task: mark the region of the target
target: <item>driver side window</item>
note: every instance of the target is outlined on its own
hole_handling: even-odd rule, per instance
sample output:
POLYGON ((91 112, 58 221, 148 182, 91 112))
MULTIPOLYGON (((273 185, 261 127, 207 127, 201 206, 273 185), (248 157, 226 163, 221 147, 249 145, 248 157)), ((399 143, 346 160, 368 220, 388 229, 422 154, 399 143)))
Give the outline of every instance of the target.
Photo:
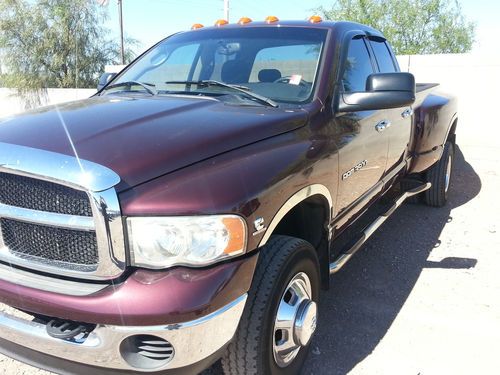
POLYGON ((374 73, 373 67, 367 47, 364 38, 356 38, 351 40, 348 51, 348 55, 343 76, 343 84, 344 92, 348 93, 351 92, 362 92, 366 91, 366 81, 369 75, 374 73))

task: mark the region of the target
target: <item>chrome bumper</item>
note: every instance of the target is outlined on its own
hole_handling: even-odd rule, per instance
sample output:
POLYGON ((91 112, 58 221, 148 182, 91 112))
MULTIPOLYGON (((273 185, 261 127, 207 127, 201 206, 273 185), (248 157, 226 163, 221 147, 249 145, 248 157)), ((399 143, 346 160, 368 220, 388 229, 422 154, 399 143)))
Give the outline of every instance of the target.
POLYGON ((83 342, 79 343, 57 339, 48 335, 46 331, 46 325, 20 318, 4 312, 0 312, 0 338, 30 349, 58 358, 93 366, 121 370, 129 370, 145 372, 159 371, 184 367, 194 364, 210 356, 230 341, 235 333, 245 306, 247 295, 245 294, 217 311, 201 318, 191 321, 177 324, 157 326, 138 326, 134 327, 98 325, 83 342), (134 335, 153 335, 164 339, 171 343, 174 349, 174 356, 169 362, 159 367, 148 369, 131 366, 122 356, 120 349, 120 345, 124 339, 134 335))

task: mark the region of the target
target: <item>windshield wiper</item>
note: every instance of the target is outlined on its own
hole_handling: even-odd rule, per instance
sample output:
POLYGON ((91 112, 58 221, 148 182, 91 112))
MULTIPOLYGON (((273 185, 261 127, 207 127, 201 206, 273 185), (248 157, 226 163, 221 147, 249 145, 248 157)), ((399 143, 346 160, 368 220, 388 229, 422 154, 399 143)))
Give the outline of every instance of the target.
POLYGON ((215 86, 227 88, 242 93, 247 96, 253 98, 262 103, 269 106, 276 108, 278 107, 278 104, 271 99, 258 94, 251 91, 249 87, 239 85, 229 84, 215 80, 202 80, 198 81, 168 81, 164 84, 184 84, 188 85, 209 86, 215 86))
POLYGON ((130 86, 130 91, 137 91, 135 90, 131 90, 132 85, 137 85, 142 87, 143 88, 150 94, 154 97, 157 93, 155 87, 157 87, 153 84, 144 82, 134 81, 126 81, 124 82, 120 82, 113 84, 107 86, 103 88, 103 92, 109 89, 110 89, 123 86, 130 86))

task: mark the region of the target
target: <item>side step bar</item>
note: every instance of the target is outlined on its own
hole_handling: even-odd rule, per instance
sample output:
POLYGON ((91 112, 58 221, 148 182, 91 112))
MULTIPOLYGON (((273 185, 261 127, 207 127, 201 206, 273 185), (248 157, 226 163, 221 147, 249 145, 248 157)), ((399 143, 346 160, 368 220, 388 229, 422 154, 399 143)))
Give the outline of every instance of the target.
POLYGON ((360 238, 353 243, 348 248, 348 250, 340 254, 329 266, 330 274, 333 274, 339 271, 347 262, 362 246, 368 239, 387 219, 407 198, 421 193, 427 190, 431 187, 431 183, 428 182, 424 184, 403 193, 385 213, 381 215, 365 228, 360 238))

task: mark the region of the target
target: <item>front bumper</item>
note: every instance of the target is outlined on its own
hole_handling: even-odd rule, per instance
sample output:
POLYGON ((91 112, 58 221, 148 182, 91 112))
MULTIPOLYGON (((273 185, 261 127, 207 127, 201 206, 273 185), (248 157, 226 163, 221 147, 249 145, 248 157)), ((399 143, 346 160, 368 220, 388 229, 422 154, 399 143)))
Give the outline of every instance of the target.
POLYGON ((233 337, 238 325, 245 306, 247 295, 246 293, 229 304, 210 314, 195 320, 176 324, 153 326, 124 326, 98 325, 83 342, 79 342, 56 339, 47 334, 45 324, 21 318, 5 312, 0 312, 0 352, 4 352, 9 356, 17 357, 15 347, 19 352, 24 348, 66 361, 98 368, 122 371, 132 371, 155 372, 172 369, 178 369, 193 365, 211 356, 225 346, 233 337), (124 339, 135 335, 152 335, 168 341, 174 349, 174 353, 169 362, 156 367, 143 368, 132 365, 124 358, 122 343, 124 339))

